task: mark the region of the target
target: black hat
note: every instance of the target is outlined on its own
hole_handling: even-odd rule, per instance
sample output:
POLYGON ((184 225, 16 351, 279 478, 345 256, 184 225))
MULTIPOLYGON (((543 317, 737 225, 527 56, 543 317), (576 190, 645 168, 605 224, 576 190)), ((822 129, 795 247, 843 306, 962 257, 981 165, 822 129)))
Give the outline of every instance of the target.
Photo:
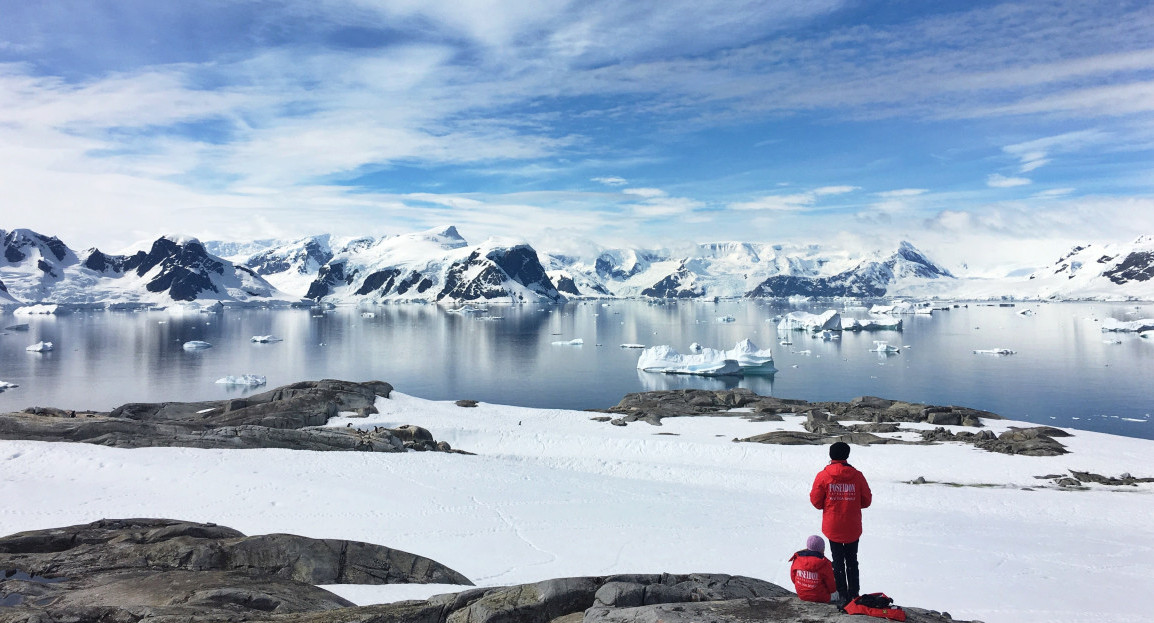
POLYGON ((843 442, 836 442, 830 446, 829 455, 832 460, 847 460, 850 454, 850 446, 843 442))

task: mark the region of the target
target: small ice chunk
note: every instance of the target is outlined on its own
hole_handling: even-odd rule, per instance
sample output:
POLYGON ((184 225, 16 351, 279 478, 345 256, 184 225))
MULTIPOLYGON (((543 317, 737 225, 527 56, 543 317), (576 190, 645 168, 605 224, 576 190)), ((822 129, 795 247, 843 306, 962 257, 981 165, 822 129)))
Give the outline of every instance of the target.
POLYGON ((725 315, 726 316, 717 317, 716 320, 719 323, 732 323, 736 320, 733 316, 725 315))
POLYGON ((32 352, 44 352, 51 351, 55 348, 53 342, 41 341, 30 346, 26 347, 26 350, 32 352))
POLYGON ((194 350, 201 350, 211 348, 214 346, 206 341, 193 340, 183 343, 183 349, 191 351, 194 350))
POLYGON ((870 351, 887 354, 896 353, 900 352, 900 348, 895 346, 889 345, 886 341, 878 340, 874 340, 874 348, 870 351))
POLYGON ((621 348, 632 349, 641 349, 645 348, 645 344, 628 343, 624 343, 620 345, 621 348))
POLYGON ((565 341, 556 341, 552 342, 552 345, 561 345, 576 346, 580 346, 584 344, 583 338, 576 338, 571 340, 565 341))
POLYGON ((362 318, 375 318, 375 313, 373 312, 362 312, 361 315, 362 318))
POLYGON ((5 330, 14 331, 25 331, 29 330, 29 324, 25 323, 20 323, 22 324, 17 324, 5 327, 4 331, 5 330))
POLYGON ((254 387, 266 385, 267 381, 265 376, 250 374, 245 374, 238 376, 226 376, 214 382, 219 384, 254 387))
POLYGON ((10 389, 16 388, 19 386, 13 383, 4 381, 0 381, 0 392, 10 389))
POLYGON ((1005 355, 1011 355, 1016 353, 1016 351, 1006 348, 994 348, 992 349, 979 349, 973 350, 973 354, 1005 355))
POLYGON ((281 338, 271 335, 265 335, 261 336, 252 336, 251 342, 258 343, 271 343, 283 341, 281 338))

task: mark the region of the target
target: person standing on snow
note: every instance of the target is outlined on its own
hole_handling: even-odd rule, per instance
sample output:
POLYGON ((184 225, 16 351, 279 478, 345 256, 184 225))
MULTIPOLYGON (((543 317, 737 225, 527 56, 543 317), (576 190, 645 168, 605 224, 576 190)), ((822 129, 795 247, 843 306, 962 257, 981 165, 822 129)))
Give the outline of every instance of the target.
POLYGON ((872 494, 863 474, 847 463, 851 447, 842 441, 831 445, 829 452, 831 462, 815 478, 810 494, 810 501, 814 507, 823 511, 822 532, 830 542, 834 576, 838 593, 843 601, 851 600, 860 594, 859 571, 857 554, 860 537, 862 533, 862 509, 869 507, 872 502, 872 494))
POLYGON ((836 584, 831 563, 824 555, 825 543, 821 536, 813 535, 807 538, 806 549, 797 552, 790 558, 791 566, 790 577, 794 584, 798 597, 804 601, 828 603, 838 596, 836 592, 836 584))

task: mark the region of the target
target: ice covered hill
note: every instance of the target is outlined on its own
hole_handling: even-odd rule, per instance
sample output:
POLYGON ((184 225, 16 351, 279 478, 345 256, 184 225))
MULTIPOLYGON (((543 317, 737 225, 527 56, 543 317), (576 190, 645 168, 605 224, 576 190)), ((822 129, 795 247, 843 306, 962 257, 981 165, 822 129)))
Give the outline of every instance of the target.
MULTIPOLYGON (((733 442, 776 431, 804 431, 805 414, 782 413, 783 421, 748 420, 731 413, 662 419, 659 427, 638 420, 619 427, 595 420, 589 412, 510 407, 483 403, 470 408, 395 393, 375 401, 377 413, 358 418, 351 412, 327 422, 332 429, 366 431, 412 423, 471 455, 436 452, 327 452, 279 449, 116 448, 86 444, 0 440, 0 499, 11 501, 0 515, 0 534, 84 523, 108 517, 176 517, 231 526, 247 534, 284 533, 376 543, 429 557, 456 570, 485 588, 552 578, 639 573, 722 573, 753 576, 790 588, 788 559, 822 523, 807 497, 815 473, 827 464, 827 447, 733 442)), ((849 461, 868 477, 875 501, 866 511, 861 546, 862 589, 885 592, 901 604, 945 610, 958 620, 1104 623, 1149 620, 1145 589, 1153 570, 1154 523, 1140 519, 1154 513, 1154 482, 1119 486, 1089 482, 1069 488, 1056 485, 1054 475, 1070 476, 1070 470, 1148 477, 1151 441, 1079 431, 1061 439, 1070 454, 1042 457, 991 453, 957 441, 928 445, 883 444, 854 447, 849 461)), ((361 605, 466 590, 460 585, 344 585, 326 587, 361 605)), ((986 423, 995 434, 1026 423, 994 420, 986 423)))
MULTIPOLYGON (((584 256, 539 250, 524 242, 492 239, 478 245, 466 241, 453 226, 382 237, 337 238, 327 233, 294 240, 261 240, 239 243, 160 238, 150 249, 123 256, 109 256, 93 248, 78 254, 59 240, 26 230, 1 231, 0 282, 14 301, 75 303, 166 302, 196 299, 240 302, 308 300, 341 303, 404 301, 455 303, 467 301, 506 302, 560 301, 569 298, 633 298, 690 299, 782 297, 934 297, 951 299, 1154 300, 1154 236, 1143 236, 1129 244, 1079 246, 1048 268, 996 278, 981 278, 948 269, 908 241, 895 248, 857 252, 833 246, 728 242, 699 244, 676 248, 602 248, 584 256)), ((0 285, 0 305, 14 305, 0 285)))
POLYGON ((56 237, 49 237, 27 229, 18 229, 8 232, 0 231, 0 282, 4 283, 11 298, 24 303, 50 303, 91 305, 114 304, 167 304, 196 301, 219 301, 232 304, 298 303, 299 298, 280 291, 246 267, 236 265, 210 254, 196 238, 165 236, 153 242, 147 252, 142 250, 130 255, 109 255, 93 247, 78 254, 56 237))
POLYGON ((281 244, 243 258, 233 257, 277 285, 313 300, 336 303, 410 301, 453 303, 465 301, 516 302, 560 301, 564 299, 546 273, 532 247, 523 243, 491 239, 479 245, 471 245, 450 225, 421 232, 378 238, 360 238, 335 244, 329 236, 317 236, 281 244))

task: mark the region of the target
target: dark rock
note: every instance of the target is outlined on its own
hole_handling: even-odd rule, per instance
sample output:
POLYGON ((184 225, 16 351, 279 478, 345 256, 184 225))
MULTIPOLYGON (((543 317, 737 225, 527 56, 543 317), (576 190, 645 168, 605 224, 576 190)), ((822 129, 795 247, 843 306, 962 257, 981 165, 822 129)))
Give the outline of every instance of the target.
POLYGON ((338 413, 352 411, 362 416, 377 412, 374 403, 377 397, 387 397, 393 388, 384 382, 354 383, 332 380, 297 383, 240 399, 190 403, 129 403, 106 413, 88 414, 79 420, 64 410, 39 407, 31 408, 22 413, 0 414, 0 439, 82 442, 124 448, 165 446, 207 448, 282 448, 286 449, 397 452, 405 450, 405 441, 420 441, 422 449, 437 450, 438 446, 429 431, 418 427, 376 428, 370 431, 353 428, 329 428, 321 426, 338 413))
POLYGON ((177 618, 188 621, 245 621, 275 614, 334 611, 354 605, 314 585, 349 583, 363 584, 430 583, 472 584, 467 578, 440 563, 406 552, 372 544, 331 539, 320 540, 284 534, 247 537, 230 527, 162 519, 120 519, 55 529, 26 532, 0 538, 0 569, 19 570, 0 581, 0 591, 10 609, 0 610, 0 621, 135 621, 145 618, 177 618))
POLYGON ((478 402, 474 400, 457 400, 455 403, 456 406, 461 407, 468 407, 466 408, 476 407, 478 404, 478 402))

